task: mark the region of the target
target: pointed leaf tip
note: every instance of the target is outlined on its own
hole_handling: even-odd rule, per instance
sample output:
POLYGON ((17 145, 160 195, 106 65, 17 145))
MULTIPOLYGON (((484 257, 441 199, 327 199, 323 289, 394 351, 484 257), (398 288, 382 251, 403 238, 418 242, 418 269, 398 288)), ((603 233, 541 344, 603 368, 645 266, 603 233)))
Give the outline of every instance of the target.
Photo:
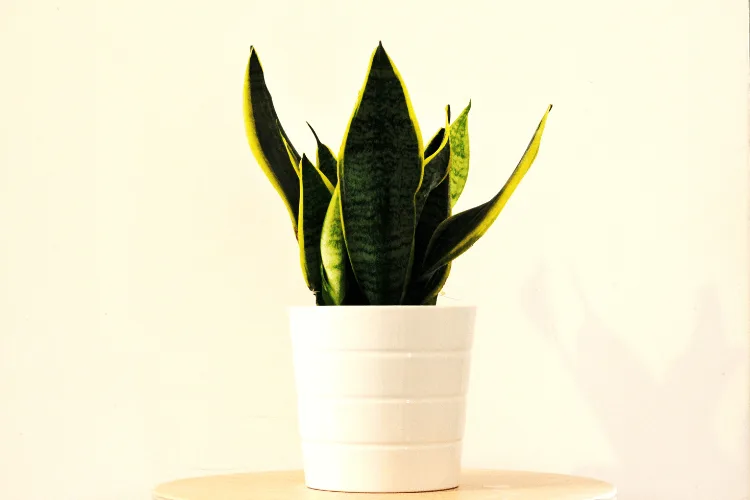
MULTIPOLYGON (((263 70, 258 54, 257 50, 252 45, 250 48, 248 64, 248 71, 256 74, 261 73, 263 70)), ((266 78, 261 74, 258 77, 264 79, 266 78)))
POLYGON ((254 62, 258 61, 258 56, 257 49, 252 45, 251 44, 249 51, 249 59, 254 62))
POLYGON ((372 60, 373 65, 377 64, 379 66, 391 65, 389 56, 387 54, 381 42, 375 50, 373 55, 372 60))
POLYGON ((309 122, 306 122, 307 125, 313 134, 315 138, 316 142, 319 146, 321 145, 321 141, 320 141, 318 136, 314 129, 309 122))

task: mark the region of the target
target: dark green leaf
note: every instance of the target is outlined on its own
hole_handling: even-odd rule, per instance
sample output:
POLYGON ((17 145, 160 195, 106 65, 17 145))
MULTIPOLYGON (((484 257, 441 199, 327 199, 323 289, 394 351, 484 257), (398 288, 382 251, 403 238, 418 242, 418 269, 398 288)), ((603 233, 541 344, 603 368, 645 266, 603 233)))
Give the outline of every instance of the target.
POLYGON ((309 289, 315 292, 321 291, 322 285, 320 273, 321 263, 321 234, 326 213, 332 197, 333 187, 321 172, 320 173, 304 154, 299 165, 301 190, 299 210, 299 221, 298 234, 300 253, 300 261, 304 276, 309 289))
POLYGON ((437 297, 448 278, 450 272, 451 262, 430 274, 417 278, 409 284, 405 304, 410 305, 435 305, 437 297))
POLYGON ((422 139, 402 78, 380 44, 373 54, 367 77, 343 141, 338 164, 341 189, 341 212, 347 249, 356 279, 372 305, 401 304, 411 267, 415 224, 414 198, 422 177, 422 139))
MULTIPOLYGON (((425 159, 424 164, 424 170, 422 182, 415 198, 416 216, 418 221, 429 194, 432 190, 445 179, 449 172, 451 155, 450 150, 450 142, 445 133, 443 140, 435 152, 425 159)), ((445 130, 449 130, 449 109, 447 106, 446 111, 446 125, 445 130)))
POLYGON ((337 175, 337 160, 330 148, 321 142, 317 134, 310 124, 308 122, 308 126, 314 135, 317 144, 316 163, 317 168, 323 173, 331 184, 335 186, 338 182, 337 175))
POLYGON ((437 297, 445 284, 449 276, 452 263, 448 263, 434 272, 427 281, 427 282, 424 288, 423 298, 421 304, 424 305, 435 305, 437 297))
POLYGON ((428 143, 425 149, 423 156, 425 159, 433 155, 438 149, 443 142, 445 134, 445 127, 441 127, 428 143))
POLYGON ((289 154, 283 140, 288 140, 285 132, 279 123, 270 93, 267 87, 262 67, 256 50, 251 46, 245 77, 243 96, 243 106, 247 139, 251 150, 259 165, 282 198, 288 210, 296 235, 299 203, 299 177, 296 170, 300 157, 291 145, 289 154))
POLYGON ((414 261, 408 295, 408 303, 419 304, 429 295, 430 289, 428 282, 432 279, 434 272, 426 275, 423 272, 423 265, 428 245, 437 227, 451 215, 451 211, 449 195, 450 181, 446 177, 436 188, 431 191, 423 210, 415 234, 414 261))

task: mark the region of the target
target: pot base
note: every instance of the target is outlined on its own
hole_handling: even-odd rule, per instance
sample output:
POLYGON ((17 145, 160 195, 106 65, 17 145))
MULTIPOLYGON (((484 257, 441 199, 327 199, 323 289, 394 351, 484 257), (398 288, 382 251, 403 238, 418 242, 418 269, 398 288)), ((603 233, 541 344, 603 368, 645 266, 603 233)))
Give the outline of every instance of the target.
POLYGON ((405 493, 449 490, 458 487, 462 442, 417 445, 411 444, 361 444, 315 443, 303 442, 303 453, 305 465, 305 483, 310 489, 354 493, 405 493))
POLYGON ((421 493, 426 493, 455 490, 458 486, 443 489, 435 490, 404 491, 373 492, 367 491, 355 491, 327 489, 314 488, 310 486, 306 486, 308 489, 316 491, 336 493, 375 493, 398 494, 421 493))

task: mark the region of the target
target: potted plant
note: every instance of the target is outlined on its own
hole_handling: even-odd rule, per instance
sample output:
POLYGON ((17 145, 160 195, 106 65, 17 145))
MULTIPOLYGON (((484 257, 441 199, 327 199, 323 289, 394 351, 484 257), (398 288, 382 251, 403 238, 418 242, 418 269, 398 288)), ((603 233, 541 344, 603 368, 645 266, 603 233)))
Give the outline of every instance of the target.
POLYGON ((352 492, 402 492, 442 490, 458 487, 468 378, 475 314, 474 306, 437 306, 437 297, 449 274, 452 260, 466 251, 487 231, 535 159, 551 105, 547 109, 517 167, 501 190, 488 202, 455 215, 451 212, 466 183, 469 165, 468 106, 452 121, 447 106, 445 124, 425 145, 403 81, 381 43, 371 56, 368 72, 337 155, 311 129, 318 145, 314 162, 295 148, 279 122, 256 49, 251 47, 244 88, 244 113, 247 136, 253 155, 285 203, 299 247, 302 274, 316 301, 314 306, 290 308, 290 324, 306 485, 310 488, 352 492))

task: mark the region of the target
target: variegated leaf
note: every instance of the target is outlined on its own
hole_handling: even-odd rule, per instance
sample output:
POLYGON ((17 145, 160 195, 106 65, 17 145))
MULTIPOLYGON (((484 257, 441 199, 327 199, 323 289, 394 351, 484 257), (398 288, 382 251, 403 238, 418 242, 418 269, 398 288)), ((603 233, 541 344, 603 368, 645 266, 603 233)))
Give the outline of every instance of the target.
POLYGON ((338 160, 343 231, 353 271, 359 285, 372 305, 400 304, 403 298, 412 263, 413 239, 416 225, 414 199, 422 177, 423 160, 421 135, 404 83, 381 43, 372 55, 368 74, 345 135, 338 160))
POLYGON ((243 91, 243 109, 247 140, 254 157, 275 189, 281 196, 287 208, 296 234, 299 202, 299 177, 296 168, 301 158, 290 144, 289 153, 284 143, 289 141, 284 130, 280 125, 256 50, 251 46, 249 60, 246 70, 243 91))
POLYGON ((317 134, 311 125, 307 123, 314 136, 317 144, 316 163, 317 168, 323 173, 331 184, 335 186, 338 182, 337 175, 337 160, 330 148, 321 142, 317 134))
MULTIPOLYGON (((424 161, 424 171, 421 184, 415 198, 416 214, 417 220, 419 220, 423 209, 429 195, 432 190, 445 179, 449 172, 451 156, 451 152, 450 143, 448 135, 443 132, 443 139, 434 152, 429 155, 424 161)), ((450 109, 448 105, 446 108, 446 126, 443 130, 450 130, 449 124, 450 118, 450 109)))
POLYGON ((429 243, 423 268, 423 274, 428 275, 450 262, 470 248, 489 228, 495 220, 522 179, 535 160, 538 153, 547 118, 552 106, 550 105, 539 124, 534 135, 518 165, 500 192, 487 203, 452 216, 439 225, 429 243))
POLYGON ((321 172, 320 173, 304 154, 299 164, 300 178, 300 192, 298 237, 300 252, 300 260, 304 277, 309 289, 317 294, 321 293, 322 285, 320 272, 321 264, 321 234, 327 210, 331 200, 334 188, 321 172))
POLYGON ((328 305, 341 305, 345 297, 347 285, 347 273, 348 259, 343 232, 340 208, 340 186, 336 185, 326 213, 322 229, 320 244, 322 291, 324 302, 328 305))
POLYGON ((451 155, 450 176, 450 192, 451 208, 455 205, 463 191, 468 177, 470 153, 468 127, 468 116, 471 106, 471 101, 451 125, 449 134, 450 138, 451 155))

